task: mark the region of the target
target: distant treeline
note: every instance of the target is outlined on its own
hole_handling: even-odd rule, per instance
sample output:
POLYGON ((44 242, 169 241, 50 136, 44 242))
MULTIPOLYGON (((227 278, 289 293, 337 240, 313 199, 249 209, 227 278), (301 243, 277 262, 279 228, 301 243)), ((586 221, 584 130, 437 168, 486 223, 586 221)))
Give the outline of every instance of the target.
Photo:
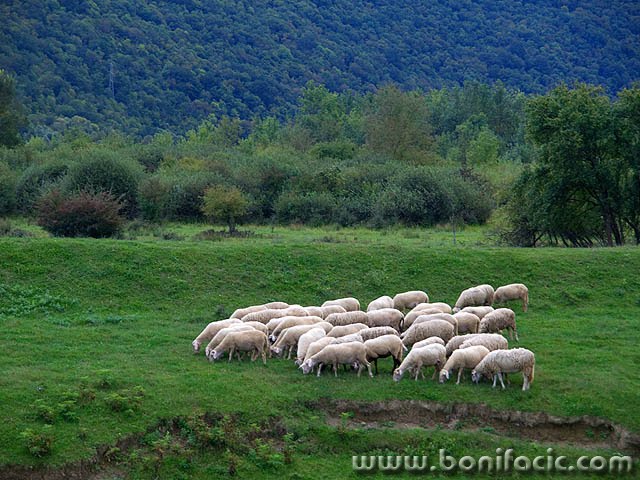
POLYGON ((150 221, 213 219, 233 229, 236 222, 359 225, 378 227, 391 225, 480 224, 489 221, 498 238, 506 243, 527 246, 562 243, 575 246, 622 244, 628 238, 640 241, 640 170, 639 166, 640 88, 624 90, 613 101, 599 88, 583 85, 557 88, 545 95, 529 97, 498 84, 467 83, 461 88, 406 92, 392 85, 366 95, 330 92, 326 87, 309 83, 298 101, 298 112, 288 122, 269 117, 249 122, 226 116, 209 118, 182 136, 164 132, 140 142, 115 134, 96 139, 78 126, 48 140, 33 136, 25 145, 0 150, 0 213, 37 216, 44 226, 54 210, 56 219, 91 215, 86 206, 112 214, 114 209, 100 209, 101 202, 113 200, 120 215, 150 221))

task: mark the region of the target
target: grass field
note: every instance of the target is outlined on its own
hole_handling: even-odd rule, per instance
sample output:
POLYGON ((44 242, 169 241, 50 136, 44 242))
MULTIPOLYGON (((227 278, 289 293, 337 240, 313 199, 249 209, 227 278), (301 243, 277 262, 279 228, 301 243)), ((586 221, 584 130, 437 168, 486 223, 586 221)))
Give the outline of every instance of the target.
MULTIPOLYGON (((639 391, 640 250, 636 248, 579 250, 567 249, 510 249, 483 246, 483 232, 471 229, 458 233, 458 246, 452 246, 450 231, 393 230, 387 231, 264 228, 251 238, 207 242, 142 240, 0 239, 0 401, 4 420, 0 425, 0 464, 59 465, 91 457, 99 445, 110 445, 130 435, 146 431, 162 420, 214 412, 254 426, 275 418, 294 436, 293 464, 280 465, 275 451, 281 451, 282 435, 239 455, 238 472, 257 478, 292 475, 296 478, 332 478, 349 475, 351 455, 443 446, 453 451, 485 452, 510 443, 525 451, 544 450, 546 445, 498 437, 489 431, 477 433, 431 430, 354 430, 326 426, 325 413, 309 405, 321 398, 373 401, 404 399, 481 403, 501 409, 603 417, 640 433, 639 391), (381 375, 373 379, 346 374, 318 378, 302 376, 290 362, 211 364, 190 352, 190 342, 210 320, 226 318, 236 307, 275 300, 314 306, 329 298, 354 295, 364 304, 378 296, 420 287, 435 301, 454 302, 460 290, 478 282, 498 285, 521 280, 529 286, 531 302, 528 314, 516 308, 521 344, 537 353, 536 379, 530 392, 520 392, 520 375, 505 392, 482 385, 403 381, 395 385, 389 376, 391 363, 381 363, 381 375), (30 454, 20 433, 48 429, 53 440, 51 454, 38 459, 30 454)), ((225 455, 199 450, 171 454, 158 438, 149 440, 140 454, 114 460, 114 478, 126 474, 133 478, 213 478, 227 472, 227 465, 234 462, 234 448, 227 446, 225 455)), ((190 238, 197 226, 172 226, 172 230, 190 238)), ((578 445, 567 450, 576 453, 585 449, 578 445)))

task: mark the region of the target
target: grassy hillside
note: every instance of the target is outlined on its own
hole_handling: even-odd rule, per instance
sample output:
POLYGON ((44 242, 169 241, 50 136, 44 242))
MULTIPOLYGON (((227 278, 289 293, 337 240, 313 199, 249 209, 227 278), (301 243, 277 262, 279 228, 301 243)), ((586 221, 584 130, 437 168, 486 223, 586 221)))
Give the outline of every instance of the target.
MULTIPOLYGON (((145 429, 160 420, 202 412, 233 413, 258 423, 269 417, 304 418, 307 423, 322 424, 322 412, 311 414, 304 404, 324 397, 357 400, 413 399, 483 403, 498 408, 548 412, 561 415, 588 414, 606 418, 640 432, 637 397, 640 386, 638 342, 638 315, 640 311, 640 250, 631 248, 598 250, 425 247, 420 238, 401 238, 388 242, 348 236, 340 242, 327 238, 299 235, 293 239, 269 238, 204 242, 31 239, 0 239, 0 352, 0 401, 5 421, 0 424, 0 463, 60 463, 90 456, 96 446, 145 429), (537 354, 536 380, 530 392, 519 391, 521 377, 517 375, 508 391, 494 391, 486 384, 479 386, 403 381, 394 385, 389 374, 391 363, 381 363, 383 374, 373 379, 351 375, 304 377, 286 360, 272 360, 266 365, 225 362, 213 365, 190 353, 190 342, 207 322, 228 316, 236 307, 278 299, 311 306, 333 297, 354 295, 365 304, 377 296, 415 288, 425 289, 433 300, 454 302, 460 289, 486 282, 497 285, 520 280, 529 286, 531 302, 528 314, 516 308, 521 344, 537 354), (78 393, 83 401, 76 402, 69 421, 57 415, 52 430, 55 440, 52 455, 41 461, 31 458, 19 436, 24 429, 42 427, 42 404, 60 412, 62 402, 78 393), (126 399, 120 412, 114 393, 126 399), (135 396, 139 385, 145 395, 135 396)), ((333 453, 348 456, 336 447, 333 453)))

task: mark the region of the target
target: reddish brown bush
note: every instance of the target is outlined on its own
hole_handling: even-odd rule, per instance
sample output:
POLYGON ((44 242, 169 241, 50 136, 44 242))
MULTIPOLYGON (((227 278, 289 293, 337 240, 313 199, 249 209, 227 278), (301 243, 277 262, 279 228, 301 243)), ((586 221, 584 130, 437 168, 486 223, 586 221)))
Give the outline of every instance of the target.
POLYGON ((120 213, 124 206, 123 201, 106 192, 81 192, 66 196, 56 189, 41 197, 37 205, 38 224, 55 236, 74 237, 89 237, 98 238, 111 237, 117 234, 123 225, 124 219, 120 213))

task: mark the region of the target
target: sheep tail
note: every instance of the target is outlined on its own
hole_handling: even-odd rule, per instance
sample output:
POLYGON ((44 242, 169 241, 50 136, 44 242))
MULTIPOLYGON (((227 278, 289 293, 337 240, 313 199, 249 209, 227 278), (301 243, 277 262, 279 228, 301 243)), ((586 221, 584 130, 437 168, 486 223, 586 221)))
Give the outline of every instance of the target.
POLYGON ((535 374, 535 362, 526 373, 529 384, 533 383, 535 374))

